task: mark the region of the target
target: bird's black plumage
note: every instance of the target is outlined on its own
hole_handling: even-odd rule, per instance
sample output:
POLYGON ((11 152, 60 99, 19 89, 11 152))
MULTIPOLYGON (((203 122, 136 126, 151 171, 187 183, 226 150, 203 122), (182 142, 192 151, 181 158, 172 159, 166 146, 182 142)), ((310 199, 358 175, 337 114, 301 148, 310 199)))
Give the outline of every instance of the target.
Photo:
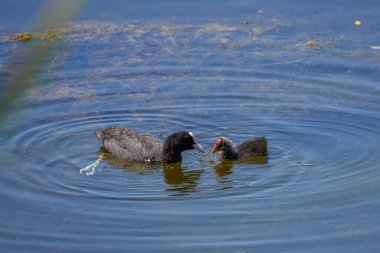
POLYGON ((223 159, 236 160, 242 160, 247 159, 252 157, 263 156, 267 155, 267 140, 265 137, 261 137, 246 141, 236 146, 234 146, 230 140, 224 137, 219 137, 215 142, 212 150, 212 154, 218 151, 221 152, 221 156, 223 159))
POLYGON ((96 131, 96 136, 103 145, 113 156, 130 161, 155 163, 162 162, 166 162, 170 163, 179 162, 182 160, 181 152, 191 149, 199 149, 202 147, 195 142, 193 135, 189 132, 182 131, 174 133, 168 136, 164 143, 158 137, 148 134, 135 132, 127 128, 119 127, 110 127, 105 129, 96 131))

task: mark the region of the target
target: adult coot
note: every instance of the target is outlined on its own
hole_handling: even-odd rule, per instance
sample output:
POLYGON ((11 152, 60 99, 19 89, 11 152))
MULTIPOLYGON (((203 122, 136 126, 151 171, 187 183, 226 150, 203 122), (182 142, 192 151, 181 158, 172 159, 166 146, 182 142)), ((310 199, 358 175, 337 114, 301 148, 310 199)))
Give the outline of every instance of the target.
POLYGON ((220 151, 222 159, 233 160, 242 160, 247 159, 252 157, 263 156, 267 155, 267 140, 265 137, 261 137, 251 140, 246 141, 236 146, 235 147, 228 138, 224 137, 220 137, 216 140, 212 149, 211 154, 213 154, 220 151))
POLYGON ((183 131, 170 134, 164 142, 155 136, 148 134, 135 132, 127 128, 117 127, 110 127, 105 129, 96 131, 96 136, 107 150, 114 156, 120 158, 130 161, 156 163, 160 162, 169 163, 173 163, 180 162, 182 159, 181 152, 186 150, 195 149, 198 151, 203 152, 204 150, 201 145, 195 142, 193 134, 190 132, 183 131))

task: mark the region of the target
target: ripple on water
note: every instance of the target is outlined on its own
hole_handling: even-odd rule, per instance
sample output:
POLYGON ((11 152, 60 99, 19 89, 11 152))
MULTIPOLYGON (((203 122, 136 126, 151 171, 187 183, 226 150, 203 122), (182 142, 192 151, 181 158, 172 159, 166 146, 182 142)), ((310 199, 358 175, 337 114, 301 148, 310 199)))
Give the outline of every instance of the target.
MULTIPOLYGON (((144 182, 143 177, 137 172, 144 171, 154 177, 157 173, 156 166, 147 171, 142 167, 132 167, 110 158, 99 166, 96 177, 92 178, 84 176, 78 173, 80 167, 95 160, 100 146, 94 134, 96 129, 113 125, 127 125, 131 122, 139 122, 139 127, 134 127, 138 132, 140 127, 151 128, 151 133, 160 135, 164 137, 167 133, 157 131, 155 121, 162 121, 174 128, 179 128, 179 122, 171 115, 166 115, 158 113, 132 113, 108 112, 101 115, 78 116, 73 115, 66 117, 52 119, 37 123, 34 127, 27 128, 23 131, 13 136, 9 141, 8 149, 18 156, 23 157, 22 161, 27 162, 29 166, 15 166, 19 168, 12 173, 13 180, 25 185, 49 192, 71 195, 78 195, 95 194, 99 197, 104 196, 112 198, 125 198, 129 196, 140 196, 143 190, 145 197, 154 196, 160 188, 155 189, 143 186, 148 182, 144 182), (125 191, 126 175, 131 180, 128 185, 129 193, 125 191), (112 166, 123 168, 127 166, 128 170, 113 170, 112 166)), ((186 124, 191 125, 191 120, 186 124)), ((155 185, 161 185, 157 181, 155 185)))
MULTIPOLYGON (((278 197, 271 192, 284 191, 290 192, 299 190, 294 185, 312 184, 323 179, 324 184, 331 187, 337 184, 351 185, 351 180, 370 180, 369 176, 374 168, 375 157, 369 155, 366 149, 353 149, 348 145, 365 146, 376 136, 376 129, 343 119, 334 118, 325 120, 286 118, 281 120, 269 118, 264 118, 254 123, 244 122, 238 126, 231 124, 224 127, 196 126, 195 118, 187 117, 178 122, 176 115, 148 112, 116 112, 109 111, 96 115, 73 115, 48 119, 18 133, 9 140, 7 146, 12 155, 19 158, 17 163, 10 167, 16 168, 6 175, 11 182, 23 186, 22 190, 51 196, 60 195, 121 200, 169 200, 171 196, 193 194, 197 199, 208 198, 223 198, 235 196, 250 196, 255 198, 278 197), (97 168, 94 177, 86 177, 78 172, 80 168, 96 159, 100 145, 93 134, 94 130, 112 125, 123 125, 138 130, 138 126, 164 138, 169 133, 157 131, 156 126, 164 122, 173 129, 186 127, 198 129, 196 136, 199 142, 210 148, 217 135, 225 135, 238 142, 252 136, 251 128, 258 134, 265 133, 269 140, 269 159, 252 161, 254 163, 221 163, 216 160, 190 151, 184 153, 184 160, 182 166, 167 166, 155 165, 149 166, 129 163, 116 159, 109 155, 97 168)), ((308 194, 313 195, 315 188, 308 191, 294 192, 295 196, 307 198, 308 194)))

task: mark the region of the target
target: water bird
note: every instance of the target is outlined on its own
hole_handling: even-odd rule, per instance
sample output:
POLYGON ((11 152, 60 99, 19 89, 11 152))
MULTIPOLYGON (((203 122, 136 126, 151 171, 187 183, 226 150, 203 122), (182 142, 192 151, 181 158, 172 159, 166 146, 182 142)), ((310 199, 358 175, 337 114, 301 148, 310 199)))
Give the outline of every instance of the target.
POLYGON ((255 157, 263 156, 267 156, 267 141, 266 137, 260 137, 250 140, 244 142, 238 145, 237 146, 233 145, 232 141, 225 137, 220 137, 216 139, 211 152, 212 155, 219 151, 221 159, 230 160, 243 160, 255 157))
MULTIPOLYGON (((164 142, 163 142, 157 137, 150 134, 136 132, 124 127, 111 127, 96 131, 96 136, 104 148, 115 157, 134 162, 151 163, 176 163, 182 161, 181 153, 186 150, 194 149, 200 152, 204 152, 203 146, 195 142, 194 136, 191 132, 181 131, 170 134, 164 142)), ((80 170, 81 173, 86 173, 86 175, 92 175, 96 166, 97 166, 102 158, 102 152, 97 160, 93 163, 80 170)))

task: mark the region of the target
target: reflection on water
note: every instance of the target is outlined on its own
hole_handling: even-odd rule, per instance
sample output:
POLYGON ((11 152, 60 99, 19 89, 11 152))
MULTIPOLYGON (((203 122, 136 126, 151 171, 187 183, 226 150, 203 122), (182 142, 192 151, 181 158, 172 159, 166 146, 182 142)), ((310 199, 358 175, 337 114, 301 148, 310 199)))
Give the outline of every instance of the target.
POLYGON ((183 193, 197 191, 198 182, 203 174, 203 170, 200 169, 196 170, 188 170, 184 171, 181 163, 177 163, 173 164, 163 164, 163 174, 165 179, 165 183, 169 185, 168 191, 177 191, 183 193))
POLYGON ((230 176, 232 174, 233 162, 234 161, 224 160, 222 161, 216 165, 213 166, 213 169, 218 179, 225 181, 225 180, 228 181, 228 176, 230 176))
MULTIPOLYGON (((99 150, 99 156, 106 160, 113 168, 121 168, 129 172, 141 174, 148 173, 152 170, 162 169, 163 171, 164 182, 168 185, 167 191, 177 192, 183 194, 198 191, 197 187, 204 173, 207 168, 195 169, 183 168, 182 162, 176 163, 161 163, 153 164, 155 163, 132 162, 114 156, 103 147, 99 150)), ((230 181, 229 177, 233 172, 233 167, 234 161, 223 160, 212 165, 216 178, 216 182, 223 184, 230 181)), ((244 161, 234 162, 236 163, 253 164, 260 164, 262 165, 267 163, 267 156, 260 156, 251 158, 244 161)), ((232 187, 228 187, 227 189, 232 187)))
POLYGON ((267 163, 268 157, 266 156, 259 156, 257 157, 252 157, 248 159, 241 161, 225 160, 221 160, 220 162, 213 166, 213 169, 217 178, 223 179, 224 182, 224 180, 228 180, 228 176, 232 174, 233 170, 232 171, 234 163, 236 164, 240 163, 249 165, 249 164, 253 165, 258 164, 263 165, 267 163))
POLYGON ((185 170, 182 165, 182 162, 176 163, 157 163, 157 164, 138 162, 134 162, 128 161, 115 157, 106 150, 107 149, 102 148, 100 152, 103 156, 113 167, 125 169, 128 172, 138 173, 143 174, 152 170, 159 169, 163 169, 163 173, 164 181, 168 186, 167 191, 177 191, 180 193, 185 193, 195 191, 199 180, 203 174, 203 170, 185 170))

